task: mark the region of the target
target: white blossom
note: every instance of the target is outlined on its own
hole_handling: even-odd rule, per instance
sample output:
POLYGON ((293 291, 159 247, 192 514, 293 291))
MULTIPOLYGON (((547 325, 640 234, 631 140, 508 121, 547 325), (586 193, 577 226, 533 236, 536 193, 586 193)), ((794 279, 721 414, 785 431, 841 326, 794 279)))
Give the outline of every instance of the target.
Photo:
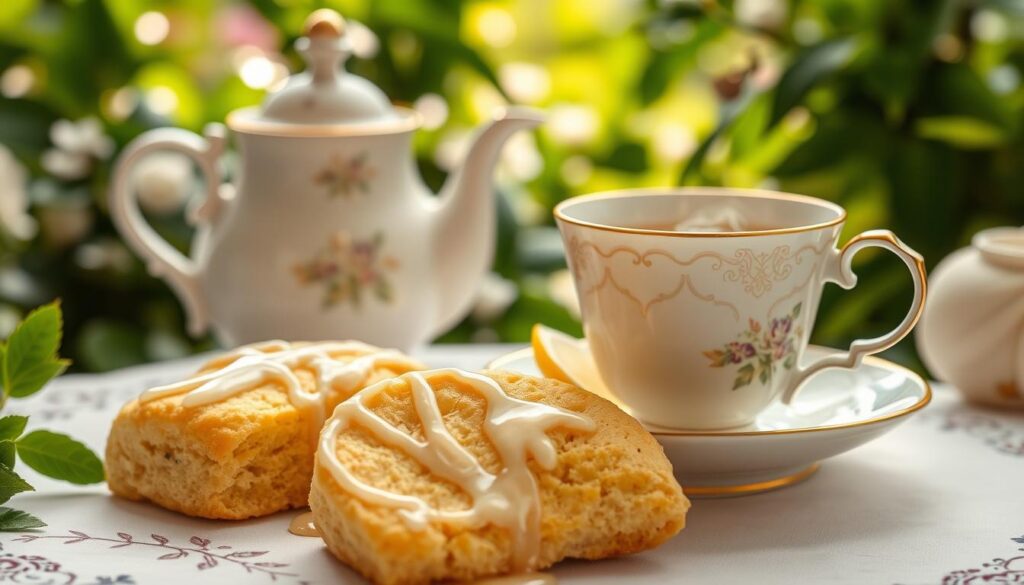
POLYGON ((104 134, 102 126, 97 118, 89 117, 74 122, 64 119, 56 121, 50 128, 50 139, 54 146, 43 153, 40 163, 47 172, 61 179, 68 180, 76 180, 86 177, 91 171, 95 160, 109 158, 114 151, 114 142, 110 137, 104 134))
POLYGON ((37 230, 37 224, 33 217, 28 214, 28 199, 26 193, 27 171, 6 147, 0 145, 0 229, 15 238, 22 240, 32 239, 37 230))
POLYGON ((136 168, 133 181, 142 209, 147 212, 159 215, 166 215, 180 211, 191 190, 193 175, 191 163, 186 156, 176 153, 156 153, 146 157, 139 162, 136 168))
POLYGON ((479 286, 472 313, 474 320, 481 322, 489 322, 501 316, 518 297, 518 288, 515 283, 493 272, 487 274, 479 286))

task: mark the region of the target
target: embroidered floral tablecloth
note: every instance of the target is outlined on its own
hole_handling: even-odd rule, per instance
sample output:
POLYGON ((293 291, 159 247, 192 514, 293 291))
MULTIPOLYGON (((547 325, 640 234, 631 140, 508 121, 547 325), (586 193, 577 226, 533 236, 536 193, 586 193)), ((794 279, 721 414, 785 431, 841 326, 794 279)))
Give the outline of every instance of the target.
MULTIPOLYGON (((553 569, 561 583, 818 583, 903 584, 1024 583, 1024 414, 1001 413, 965 406, 951 389, 938 385, 933 403, 895 431, 872 444, 826 462, 814 477, 795 487, 745 498, 695 501, 683 533, 659 549, 640 555, 599 562, 569 561, 553 569)), ((286 529, 294 511, 244 523, 193 520, 155 507, 112 498, 103 486, 80 488, 39 477, 27 469, 18 469, 39 491, 15 496, 15 506, 40 516, 49 526, 33 533, 0 533, 0 582, 68 585, 218 583, 362 583, 361 579, 330 556, 319 539, 291 536, 286 529)), ((66 430, 102 453, 109 424, 122 403, 150 386, 177 379, 196 367, 197 359, 133 368, 106 375, 68 375, 30 399, 12 404, 10 409, 32 415, 32 423, 66 430)), ((420 352, 420 357, 433 365, 475 368, 515 347, 495 346, 435 346, 420 352)))

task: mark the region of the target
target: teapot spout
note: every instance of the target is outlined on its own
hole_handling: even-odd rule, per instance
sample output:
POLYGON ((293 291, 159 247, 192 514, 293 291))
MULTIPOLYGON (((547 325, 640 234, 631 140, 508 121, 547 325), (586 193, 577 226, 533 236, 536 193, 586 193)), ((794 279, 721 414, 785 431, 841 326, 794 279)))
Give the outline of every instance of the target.
POLYGON ((442 333, 460 320, 474 298, 478 284, 492 263, 495 242, 496 216, 492 179, 492 174, 502 147, 509 137, 518 130, 535 127, 543 121, 543 114, 533 108, 509 107, 499 114, 494 121, 479 131, 461 167, 449 177, 438 198, 438 216, 435 225, 435 277, 438 284, 438 310, 435 322, 435 334, 442 333))

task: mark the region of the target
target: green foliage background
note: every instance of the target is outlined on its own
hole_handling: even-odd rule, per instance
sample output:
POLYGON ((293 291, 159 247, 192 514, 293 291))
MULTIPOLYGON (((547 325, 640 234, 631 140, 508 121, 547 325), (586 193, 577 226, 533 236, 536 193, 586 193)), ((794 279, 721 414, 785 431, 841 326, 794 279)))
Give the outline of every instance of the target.
MULTIPOLYGON (((427 93, 443 97, 449 113, 440 127, 419 132, 416 144, 423 174, 434 188, 444 181, 442 154, 501 103, 522 100, 551 111, 551 123, 514 147, 498 176, 502 200, 496 272, 514 283, 519 293, 512 305, 470 316, 442 341, 525 340, 535 320, 579 334, 579 326, 566 295, 561 247, 550 217, 551 206, 569 196, 603 189, 683 183, 775 188, 838 201, 850 210, 844 239, 867 228, 889 227, 925 256, 931 267, 982 227, 1023 223, 1024 187, 1024 3, 1019 0, 820 0, 717 2, 713 1, 457 0, 254 0, 248 4, 190 0, 171 2, 3 0, 0 7, 0 141, 26 169, 27 211, 40 224, 35 236, 20 239, 7 229, 0 238, 0 330, 31 307, 61 296, 66 318, 65 351, 78 367, 97 371, 211 348, 213 341, 186 338, 180 308, 164 284, 150 277, 119 241, 107 217, 105 199, 112 157, 96 157, 86 175, 69 181, 52 175, 41 165, 54 121, 96 117, 118 149, 147 128, 171 124, 197 130, 237 107, 259 103, 264 91, 246 86, 233 59, 246 42, 226 33, 231 18, 251 38, 263 39, 267 57, 296 69, 301 65, 291 46, 311 9, 327 5, 374 30, 379 48, 371 58, 350 60, 349 68, 379 84, 395 102, 413 103, 427 93), (134 25, 146 11, 160 11, 171 25, 167 38, 152 46, 139 42, 134 25), (152 106, 153 88, 172 91, 176 107, 160 115, 152 106), (27 90, 6 75, 12 67, 32 75, 27 90)), ((853 292, 826 291, 813 341, 834 346, 888 329, 903 316, 911 284, 898 260, 867 252, 856 259, 862 284, 853 292)), ((149 218, 166 238, 186 250, 191 232, 181 213, 149 218)), ((890 352, 892 358, 919 368, 909 340, 890 352)), ((0 198, 14 208, 10 176, 0 178, 0 198)))

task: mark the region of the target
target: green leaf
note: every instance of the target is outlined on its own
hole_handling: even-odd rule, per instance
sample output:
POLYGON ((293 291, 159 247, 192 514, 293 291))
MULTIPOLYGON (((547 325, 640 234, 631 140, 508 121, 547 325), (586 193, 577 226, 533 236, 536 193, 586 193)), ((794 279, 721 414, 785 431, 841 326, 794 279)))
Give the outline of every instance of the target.
POLYGON ((698 172, 715 141, 728 130, 738 116, 744 112, 760 93, 756 90, 752 89, 748 85, 737 99, 723 103, 720 108, 719 121, 715 129, 711 132, 694 152, 681 172, 677 181, 678 185, 686 185, 691 175, 698 172))
POLYGON ((18 438, 23 433, 28 420, 28 416, 14 415, 8 415, 0 419, 0 441, 12 441, 18 438))
POLYGON ((798 317, 801 311, 802 305, 802 303, 798 303, 793 307, 791 315, 794 319, 798 317))
POLYGON ((796 363, 796 359, 794 354, 789 354, 791 355, 787 356, 784 362, 784 368, 788 370, 793 368, 796 363))
POLYGON ((735 390, 741 387, 749 385, 753 378, 755 372, 755 368, 753 364, 747 364, 739 369, 732 389, 735 390))
POLYGON ((848 63, 855 47, 854 38, 842 38, 824 42, 808 49, 796 58, 780 79, 776 87, 768 127, 774 126, 795 106, 801 103, 808 92, 824 79, 848 63))
POLYGON ((923 138, 942 141, 964 149, 987 149, 997 147, 1006 143, 1009 137, 1003 129, 988 122, 965 116, 935 116, 918 119, 915 130, 923 138))
POLYGON ((6 394, 15 397, 25 397, 38 391, 51 379, 66 369, 68 362, 57 357, 62 334, 62 318, 59 302, 55 302, 34 310, 17 326, 8 339, 3 359, 3 386, 6 394))
POLYGON ((85 445, 65 435, 43 430, 38 430, 24 436, 16 442, 18 455, 29 467, 46 476, 79 484, 97 483, 104 480, 104 472, 101 460, 85 445))
POLYGON ((20 531, 37 528, 45 527, 47 525, 36 517, 26 512, 5 507, 0 507, 0 531, 20 531))
POLYGON ((15 454, 16 450, 15 443, 12 441, 2 441, 0 444, 0 464, 14 470, 16 460, 15 454))
POLYGON ((5 466, 0 466, 0 503, 6 502, 15 494, 27 491, 34 491, 34 488, 10 468, 5 466))

